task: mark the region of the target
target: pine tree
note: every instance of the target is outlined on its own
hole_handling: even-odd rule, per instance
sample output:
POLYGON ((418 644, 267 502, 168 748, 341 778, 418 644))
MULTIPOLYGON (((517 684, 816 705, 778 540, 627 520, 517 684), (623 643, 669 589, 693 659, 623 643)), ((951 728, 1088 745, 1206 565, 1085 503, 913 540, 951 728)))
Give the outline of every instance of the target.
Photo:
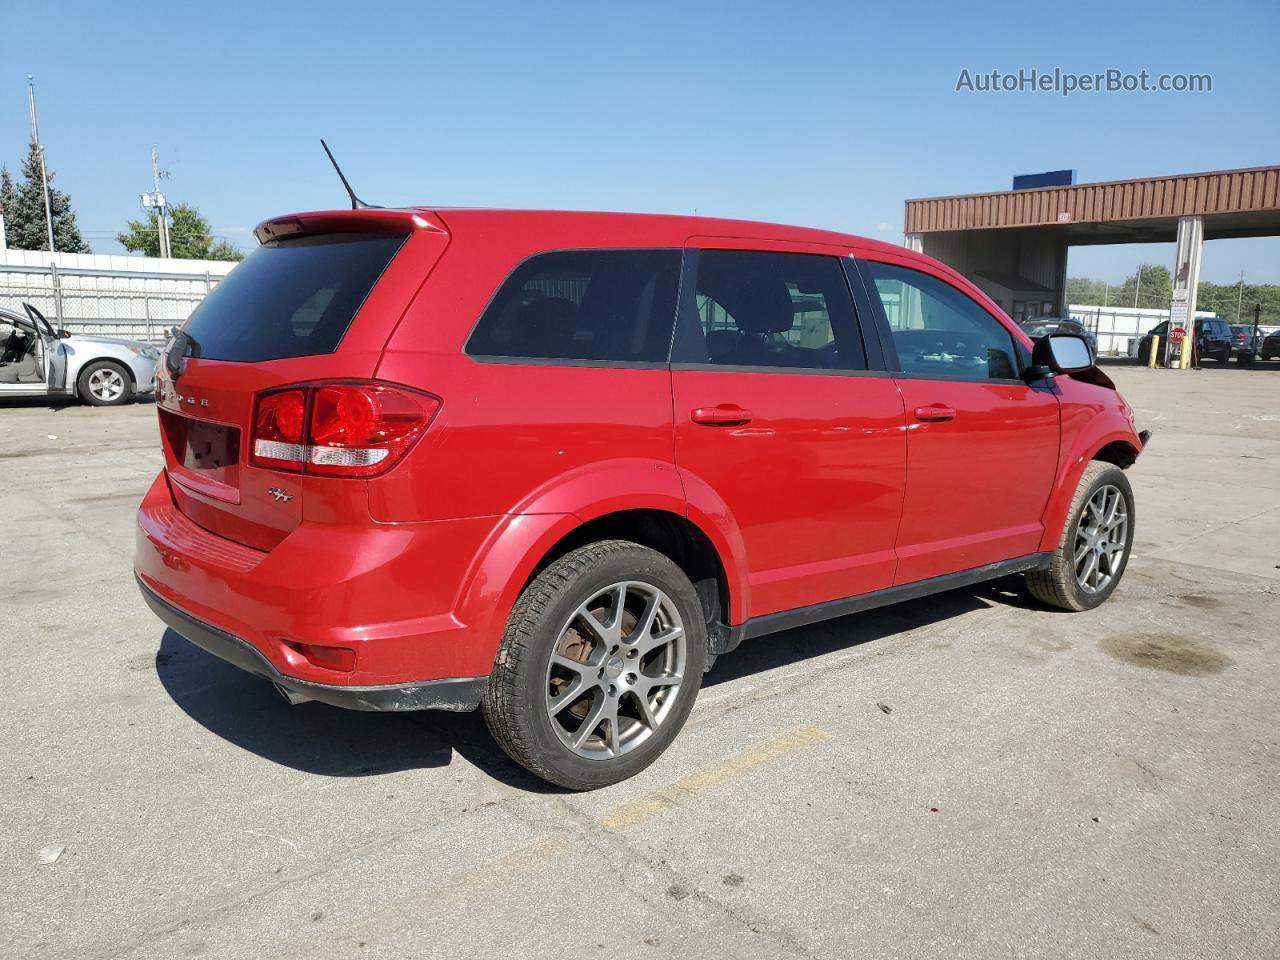
POLYGON ((6 239, 13 235, 12 216, 9 211, 14 210, 16 205, 17 194, 13 179, 6 166, 0 168, 0 220, 3 220, 6 239))
MULTIPOLYGON (((48 241, 38 148, 33 141, 22 169, 23 182, 15 185, 6 168, 0 180, 0 210, 4 217, 8 245, 12 248, 27 250, 48 250, 48 241)), ((80 234, 69 195, 51 186, 55 174, 48 172, 49 199, 54 229, 54 247, 59 252, 89 253, 89 247, 80 234)))

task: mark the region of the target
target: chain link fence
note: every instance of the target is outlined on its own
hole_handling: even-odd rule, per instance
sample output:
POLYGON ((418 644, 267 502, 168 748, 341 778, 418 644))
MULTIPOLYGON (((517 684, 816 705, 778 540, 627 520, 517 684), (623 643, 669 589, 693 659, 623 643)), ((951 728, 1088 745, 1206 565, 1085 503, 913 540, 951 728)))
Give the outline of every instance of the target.
POLYGON ((23 303, 31 303, 56 326, 74 333, 121 337, 160 344, 171 327, 181 324, 224 276, 216 273, 157 273, 43 266, 1 265, 0 270, 0 306, 21 313, 23 303))

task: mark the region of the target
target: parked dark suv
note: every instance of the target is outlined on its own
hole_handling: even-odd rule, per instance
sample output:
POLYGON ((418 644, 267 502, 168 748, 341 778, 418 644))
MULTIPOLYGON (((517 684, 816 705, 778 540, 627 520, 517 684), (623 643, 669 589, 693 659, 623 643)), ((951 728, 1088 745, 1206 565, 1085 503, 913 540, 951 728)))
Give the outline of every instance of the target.
MULTIPOLYGON (((1225 321, 1214 317, 1196 319, 1194 340, 1197 358, 1201 360, 1210 359, 1225 364, 1230 360, 1234 347, 1234 336, 1230 327, 1225 321)), ((1164 321, 1147 333, 1140 342, 1138 356, 1141 362, 1149 363, 1153 335, 1159 337, 1157 365, 1166 364, 1169 329, 1169 321, 1164 321)))
POLYGON ((1258 351, 1258 358, 1262 360, 1270 360, 1274 358, 1280 357, 1280 330, 1276 330, 1262 337, 1258 351))
POLYGON ((165 464, 139 508, 135 569, 146 602, 181 636, 282 688, 292 703, 311 699, 362 710, 477 709, 509 755, 545 779, 578 790, 634 775, 667 748, 690 712, 705 670, 744 639, 1019 572, 1040 600, 1076 612, 1102 604, 1123 576, 1134 536, 1134 499, 1125 471, 1144 447, 1130 409, 1075 335, 1029 341, 990 299, 948 267, 897 246, 816 230, 690 217, 423 208, 302 214, 267 221, 256 230, 262 243, 197 309, 169 347, 159 377, 158 417, 165 464))

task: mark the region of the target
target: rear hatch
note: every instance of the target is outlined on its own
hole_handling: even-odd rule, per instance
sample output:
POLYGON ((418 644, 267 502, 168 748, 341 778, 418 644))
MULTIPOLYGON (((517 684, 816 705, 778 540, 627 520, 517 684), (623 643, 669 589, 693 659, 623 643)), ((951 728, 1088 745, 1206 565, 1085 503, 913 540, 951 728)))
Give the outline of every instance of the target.
POLYGON ((159 364, 157 406, 169 484, 176 506, 192 521, 211 532, 261 550, 270 550, 303 520, 308 497, 323 499, 338 484, 345 499, 361 480, 318 477, 253 464, 251 456, 255 401, 262 392, 298 382, 371 378, 388 337, 448 240, 438 220, 428 214, 397 211, 355 211, 348 213, 303 215, 270 221, 257 228, 262 243, 201 304, 183 326, 186 356, 179 357, 183 343, 159 364))

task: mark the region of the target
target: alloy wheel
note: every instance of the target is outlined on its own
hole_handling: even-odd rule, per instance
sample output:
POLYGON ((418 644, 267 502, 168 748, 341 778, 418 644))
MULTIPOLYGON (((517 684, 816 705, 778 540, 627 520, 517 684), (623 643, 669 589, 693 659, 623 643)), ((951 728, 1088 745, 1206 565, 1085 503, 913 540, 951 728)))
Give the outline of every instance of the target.
POLYGON ((1077 526, 1073 558, 1076 579, 1081 589, 1090 594, 1098 593, 1109 585, 1120 571, 1126 553, 1129 518, 1127 504, 1121 491, 1115 485, 1105 485, 1096 490, 1085 505, 1077 526))
POLYGON ((103 402, 108 402, 118 399, 124 391, 125 387, 123 375, 117 370, 107 367, 93 371, 88 380, 89 390, 94 397, 103 402))
POLYGON ((546 670, 545 705, 552 727, 563 744, 580 757, 605 761, 626 754, 651 738, 674 710, 685 674, 687 634, 674 601, 653 584, 627 580, 602 588, 577 607, 560 631, 546 670))

